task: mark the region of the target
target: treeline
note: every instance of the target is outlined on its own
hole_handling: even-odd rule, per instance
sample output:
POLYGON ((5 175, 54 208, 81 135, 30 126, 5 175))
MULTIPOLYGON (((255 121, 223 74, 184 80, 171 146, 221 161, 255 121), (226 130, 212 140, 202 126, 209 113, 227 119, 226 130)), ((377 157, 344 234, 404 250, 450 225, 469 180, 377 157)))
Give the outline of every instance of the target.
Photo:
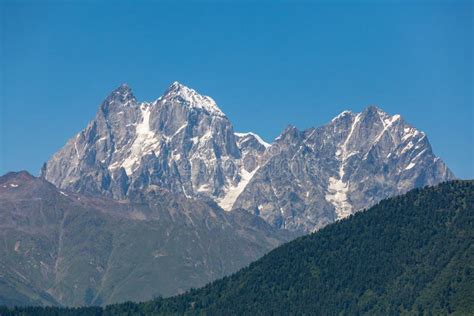
POLYGON ((317 233, 302 237, 280 247, 233 275, 214 282, 202 288, 171 298, 160 298, 144 303, 126 303, 107 306, 103 309, 96 307, 72 309, 46 307, 0 308, 0 315, 175 315, 361 315, 441 315, 445 314, 474 315, 474 181, 452 181, 433 187, 413 190, 402 196, 385 200, 365 212, 358 213, 347 219, 328 226, 317 233))

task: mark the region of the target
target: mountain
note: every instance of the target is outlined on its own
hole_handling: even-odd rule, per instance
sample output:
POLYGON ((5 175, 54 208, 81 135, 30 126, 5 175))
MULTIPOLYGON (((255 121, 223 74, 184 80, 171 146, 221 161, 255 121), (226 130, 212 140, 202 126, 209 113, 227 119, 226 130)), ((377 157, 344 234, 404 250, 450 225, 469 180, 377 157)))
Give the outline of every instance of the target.
POLYGON ((474 308, 474 181, 449 181, 438 186, 413 190, 402 196, 384 200, 370 209, 328 226, 315 233, 300 238, 281 246, 232 276, 216 281, 200 289, 167 299, 160 298, 144 303, 130 303, 108 306, 104 309, 90 309, 76 310, 31 308, 19 309, 15 311, 5 310, 4 314, 39 315, 125 315, 316 315, 329 315, 473 315, 474 308))
MULTIPOLYGON (((333 315, 345 314, 352 315, 388 315, 411 314, 441 315, 445 314, 472 315, 474 311, 474 192, 474 180, 447 182, 435 187, 414 190, 403 196, 385 200, 365 212, 360 212, 343 221, 330 225, 316 233, 302 237, 278 248, 246 268, 231 276, 210 284, 205 287, 171 299, 161 299, 137 306, 143 311, 150 310, 161 313, 227 315, 318 315, 322 314, 333 315)), ((113 312, 131 310, 126 305, 110 307, 113 312)))
POLYGON ((411 189, 454 179, 454 175, 433 152, 425 134, 406 123, 400 115, 391 116, 372 105, 360 113, 343 112, 326 125, 302 131, 290 126, 270 145, 253 133, 235 133, 231 123, 212 98, 205 96, 175 81, 155 102, 138 102, 129 86, 122 85, 111 93, 101 105, 95 117, 86 128, 75 136, 44 165, 41 176, 60 188, 80 193, 106 196, 121 200, 126 199, 147 188, 157 186, 177 194, 214 201, 227 211, 243 208, 259 216, 275 227, 302 232, 315 231, 330 223, 373 205, 384 198, 401 194, 411 189))
POLYGON ((210 97, 200 95, 194 90, 175 82, 165 92, 163 96, 151 103, 143 102, 139 103, 128 86, 122 85, 108 96, 100 107, 95 118, 84 130, 68 141, 66 145, 47 162, 42 173, 43 177, 61 188, 83 193, 97 194, 122 199, 153 185, 190 197, 211 197, 215 200, 224 204, 229 203, 229 195, 233 197, 235 189, 259 166, 253 161, 265 148, 258 143, 250 141, 239 141, 228 119, 210 97))
POLYGON ((330 223, 348 216, 357 211, 370 207, 382 199, 404 193, 413 188, 436 184, 440 182, 455 179, 454 175, 439 158, 435 156, 425 134, 411 126, 399 115, 390 116, 375 106, 370 106, 360 113, 343 112, 326 125, 319 128, 312 128, 301 131, 291 125, 278 137, 266 153, 268 157, 234 203, 233 207, 247 209, 259 215, 274 226, 293 230, 314 231, 330 223))
POLYGON ((243 210, 225 212, 214 203, 188 198, 154 187, 150 187, 127 200, 120 201, 104 197, 88 196, 65 190, 60 190, 44 179, 36 178, 25 172, 7 173, 0 178, 0 280, 0 305, 66 305, 70 306, 107 304, 129 300, 141 301, 161 295, 168 296, 183 292, 191 287, 197 287, 236 271, 282 243, 295 236, 274 228, 261 219, 243 210))

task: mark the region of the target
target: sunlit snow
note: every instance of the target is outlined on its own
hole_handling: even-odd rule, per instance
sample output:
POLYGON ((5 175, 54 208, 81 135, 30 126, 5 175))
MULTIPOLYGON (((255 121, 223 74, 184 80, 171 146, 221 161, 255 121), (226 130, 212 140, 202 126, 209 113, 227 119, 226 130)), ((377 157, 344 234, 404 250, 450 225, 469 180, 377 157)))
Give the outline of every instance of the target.
POLYGON ((250 135, 251 135, 256 138, 256 140, 266 148, 270 147, 271 145, 263 140, 260 136, 252 132, 240 133, 235 132, 234 134, 239 137, 244 137, 250 135))
POLYGON ((136 137, 131 147, 129 156, 125 159, 121 165, 125 170, 128 175, 132 174, 134 166, 136 165, 145 154, 149 153, 157 148, 159 144, 159 142, 154 133, 150 128, 149 122, 150 118, 151 109, 149 104, 144 103, 140 107, 141 112, 142 116, 142 121, 136 127, 136 137))
POLYGON ((337 220, 342 219, 352 214, 352 207, 348 200, 347 194, 348 192, 348 184, 342 180, 345 173, 344 169, 348 158, 355 153, 349 152, 348 151, 347 145, 360 119, 360 113, 354 119, 347 137, 341 147, 337 150, 336 155, 336 159, 340 161, 340 164, 338 174, 339 178, 333 177, 329 177, 328 191, 324 198, 329 202, 334 205, 337 217, 337 220))
POLYGON ((238 197, 243 191, 254 175, 259 168, 254 169, 251 173, 242 168, 241 175, 241 179, 237 186, 230 186, 227 190, 226 194, 223 198, 218 200, 218 203, 224 210, 229 211, 231 210, 235 202, 238 197))

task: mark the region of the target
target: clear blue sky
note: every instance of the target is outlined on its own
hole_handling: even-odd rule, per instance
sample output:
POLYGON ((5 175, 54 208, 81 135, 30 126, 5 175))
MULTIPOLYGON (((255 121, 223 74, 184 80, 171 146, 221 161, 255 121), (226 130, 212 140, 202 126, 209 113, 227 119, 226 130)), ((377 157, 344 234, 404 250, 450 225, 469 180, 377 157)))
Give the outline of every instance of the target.
POLYGON ((184 2, 175 5, 170 2, 120 1, 49 1, 1 1, 0 112, 1 116, 0 137, 0 172, 25 169, 37 175, 43 162, 92 119, 100 103, 109 92, 121 83, 129 83, 139 100, 153 100, 160 96, 169 84, 176 80, 214 98, 233 123, 236 131, 255 131, 268 141, 272 140, 290 123, 301 129, 324 124, 344 109, 359 111, 369 104, 377 104, 390 114, 399 113, 413 125, 427 133, 435 152, 460 178, 474 178, 473 81, 473 2, 427 1, 416 3, 401 1, 339 2, 259 3, 230 1, 184 2))

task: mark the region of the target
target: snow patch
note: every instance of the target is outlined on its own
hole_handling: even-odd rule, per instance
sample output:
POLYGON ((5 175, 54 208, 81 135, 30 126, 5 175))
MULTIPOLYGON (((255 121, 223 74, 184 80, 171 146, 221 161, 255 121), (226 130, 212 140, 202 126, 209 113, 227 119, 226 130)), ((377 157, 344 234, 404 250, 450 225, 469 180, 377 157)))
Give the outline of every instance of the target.
POLYGON ((335 207, 336 215, 336 219, 339 220, 344 218, 352 214, 352 207, 348 200, 347 194, 349 190, 348 185, 343 179, 345 172, 345 166, 349 157, 355 154, 354 152, 348 152, 347 145, 360 119, 360 112, 354 119, 347 137, 344 142, 336 152, 336 159, 340 161, 340 164, 338 172, 338 178, 334 177, 330 177, 327 192, 325 199, 335 207))
POLYGON ((170 86, 168 94, 169 96, 174 97, 178 96, 182 98, 192 108, 203 109, 211 114, 219 116, 226 116, 219 108, 216 103, 211 97, 207 96, 201 95, 195 90, 185 86, 176 81, 170 86))
POLYGON ((235 135, 240 138, 241 137, 245 137, 250 135, 256 138, 256 140, 266 148, 270 147, 271 145, 263 140, 260 136, 252 132, 240 133, 235 132, 234 135, 235 135))
MULTIPOLYGON (((328 192, 325 196, 326 200, 332 204, 333 204, 336 210, 336 214, 337 216, 336 220, 342 219, 352 214, 352 207, 348 200, 347 196, 348 190, 348 185, 344 182, 341 177, 338 179, 334 177, 330 177, 329 180, 328 192)), ((342 169, 344 168, 340 168, 340 174, 342 169)))
POLYGON ((12 183, 11 182, 10 187, 16 188, 20 186, 17 184, 12 183))
POLYGON ((407 127, 408 128, 404 128, 404 135, 401 139, 402 142, 410 138, 417 136, 420 132, 417 130, 416 129, 407 127))
POLYGON ((145 155, 152 152, 154 150, 159 147, 159 141, 156 136, 154 132, 150 128, 149 122, 151 111, 150 104, 143 103, 140 107, 142 117, 142 121, 136 126, 136 136, 134 141, 131 147, 129 156, 125 159, 121 165, 125 170, 127 175, 131 175, 136 168, 137 163, 139 163, 141 158, 145 155))
POLYGON ((333 122, 337 121, 338 120, 347 115, 351 115, 352 113, 352 112, 348 110, 345 110, 331 120, 333 122))
POLYGON ((209 184, 203 184, 205 185, 201 185, 197 190, 197 192, 208 192, 212 189, 211 188, 209 184))
POLYGON ((185 128, 186 128, 188 124, 187 123, 183 124, 180 128, 179 127, 176 131, 172 136, 172 138, 177 135, 185 128))
POLYGON ((79 149, 78 151, 77 144, 77 138, 79 138, 79 134, 78 133, 75 139, 74 143, 75 153, 76 151, 77 162, 79 162, 80 158, 79 149))
POLYGON ((402 149, 401 154, 402 154, 406 152, 412 148, 413 148, 413 143, 411 141, 402 149))
POLYGON ((241 179, 237 186, 230 186, 227 191, 223 198, 217 200, 220 207, 227 211, 232 210, 233 205, 238 197, 243 191, 254 175, 259 168, 257 166, 251 173, 242 168, 241 173, 241 179))
POLYGON ((385 117, 379 116, 381 121, 383 125, 383 129, 382 130, 374 142, 374 144, 378 143, 381 138, 390 127, 397 121, 401 118, 401 116, 397 114, 393 116, 390 116, 382 112, 382 113, 379 112, 379 115, 382 114, 385 117))
POLYGON ((417 154, 412 160, 412 161, 418 159, 427 149, 426 148, 424 149, 417 154))

